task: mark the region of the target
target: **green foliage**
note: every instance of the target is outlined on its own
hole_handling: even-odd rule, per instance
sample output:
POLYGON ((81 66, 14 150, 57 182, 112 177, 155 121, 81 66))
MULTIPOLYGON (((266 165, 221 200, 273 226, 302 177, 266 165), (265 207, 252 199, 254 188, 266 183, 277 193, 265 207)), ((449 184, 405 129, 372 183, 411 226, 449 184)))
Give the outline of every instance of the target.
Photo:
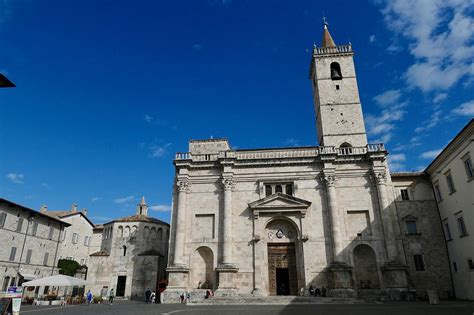
POLYGON ((58 268, 60 268, 59 273, 62 274, 70 276, 74 276, 75 275, 77 270, 82 268, 82 267, 79 263, 74 260, 64 259, 60 259, 58 262, 58 268))

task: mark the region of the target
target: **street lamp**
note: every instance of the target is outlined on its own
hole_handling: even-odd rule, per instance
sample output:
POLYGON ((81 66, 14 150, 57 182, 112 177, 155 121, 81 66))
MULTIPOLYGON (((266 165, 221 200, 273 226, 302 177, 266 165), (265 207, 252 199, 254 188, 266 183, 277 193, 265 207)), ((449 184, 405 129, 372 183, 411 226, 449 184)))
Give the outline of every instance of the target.
POLYGON ((0 73, 0 88, 5 88, 16 87, 16 85, 7 78, 7 77, 0 73))

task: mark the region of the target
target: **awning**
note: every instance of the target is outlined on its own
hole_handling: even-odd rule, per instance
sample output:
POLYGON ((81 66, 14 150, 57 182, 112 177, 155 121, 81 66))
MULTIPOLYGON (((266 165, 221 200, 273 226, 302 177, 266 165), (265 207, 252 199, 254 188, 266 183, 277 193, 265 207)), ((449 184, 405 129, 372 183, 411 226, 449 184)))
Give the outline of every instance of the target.
POLYGON ((37 276, 33 274, 29 274, 20 272, 21 273, 19 273, 21 277, 23 277, 24 280, 34 280, 36 277, 37 276))
POLYGON ((84 280, 64 275, 54 275, 56 276, 51 276, 34 280, 32 281, 25 282, 21 285, 24 287, 33 286, 82 286, 88 283, 84 280))

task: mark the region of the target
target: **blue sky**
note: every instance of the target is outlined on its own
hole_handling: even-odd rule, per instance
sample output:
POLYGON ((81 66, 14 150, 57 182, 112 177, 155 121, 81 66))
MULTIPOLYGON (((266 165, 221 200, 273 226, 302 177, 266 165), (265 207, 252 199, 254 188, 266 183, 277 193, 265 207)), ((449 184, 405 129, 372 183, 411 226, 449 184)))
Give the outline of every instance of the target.
POLYGON ((2 197, 35 209, 46 204, 50 210, 67 209, 74 203, 89 210, 90 218, 99 223, 117 217, 133 214, 140 197, 144 195, 152 208, 151 215, 169 221, 174 170, 172 163, 174 152, 187 151, 187 140, 226 136, 234 148, 317 145, 314 112, 308 70, 313 42, 320 45, 323 13, 328 17, 331 33, 337 44, 351 42, 356 53, 355 60, 361 99, 370 142, 385 142, 390 152, 391 170, 422 170, 474 115, 474 36, 473 1, 448 0, 416 1, 403 0, 375 1, 241 1, 236 0, 140 1, 56 1, 0 0, 0 71, 17 84, 17 88, 0 90, 0 193, 2 197))

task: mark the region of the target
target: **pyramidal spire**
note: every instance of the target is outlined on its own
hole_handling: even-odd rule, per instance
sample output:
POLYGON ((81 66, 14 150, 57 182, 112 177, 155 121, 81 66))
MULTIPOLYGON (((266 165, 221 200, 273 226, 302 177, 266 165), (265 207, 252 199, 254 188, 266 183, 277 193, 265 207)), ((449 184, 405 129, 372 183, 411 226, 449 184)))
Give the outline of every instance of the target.
POLYGON ((328 27, 328 23, 326 17, 323 17, 324 28, 323 32, 322 47, 335 47, 336 45, 332 37, 329 32, 328 27))
POLYGON ((143 196, 138 206, 137 207, 137 215, 147 215, 147 211, 148 209, 145 199, 145 197, 143 196))

